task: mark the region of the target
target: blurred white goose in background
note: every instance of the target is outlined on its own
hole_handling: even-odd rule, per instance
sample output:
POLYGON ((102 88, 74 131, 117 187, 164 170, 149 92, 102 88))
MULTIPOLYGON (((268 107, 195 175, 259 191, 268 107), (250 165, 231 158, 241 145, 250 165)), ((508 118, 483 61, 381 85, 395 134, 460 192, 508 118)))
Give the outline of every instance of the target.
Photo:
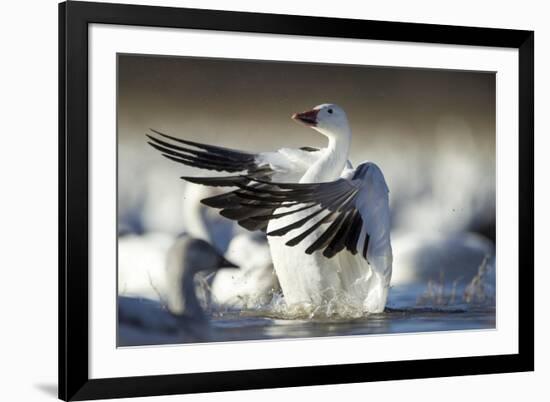
MULTIPOLYGON (((279 290, 278 280, 274 274, 268 245, 264 235, 260 233, 243 232, 232 237, 236 231, 234 222, 220 216, 216 211, 201 204, 200 199, 206 196, 213 196, 220 193, 219 189, 187 183, 184 195, 183 219, 192 237, 202 239, 215 246, 220 254, 227 248, 226 241, 231 240, 230 249, 225 253, 228 259, 237 262, 241 269, 224 269, 214 272, 206 270, 198 272, 195 277, 197 295, 202 305, 209 305, 213 296, 219 309, 260 306, 270 301, 274 291, 279 290)), ((118 268, 119 288, 119 295, 143 298, 162 302, 162 295, 166 295, 166 258, 170 247, 175 241, 173 236, 165 233, 148 233, 141 235, 128 234, 119 238, 119 264, 118 268)))
POLYGON ((320 150, 305 147, 300 149, 282 149, 276 152, 251 153, 188 141, 166 135, 153 130, 159 137, 150 136, 150 144, 170 159, 189 166, 232 173, 231 177, 183 177, 188 181, 205 185, 230 187, 237 186, 239 190, 202 200, 203 204, 222 209, 221 215, 234 220, 249 230, 267 230, 270 248, 275 270, 288 307, 296 306, 308 314, 330 303, 333 312, 338 312, 333 306, 351 307, 361 312, 379 312, 384 309, 392 270, 392 253, 390 239, 390 220, 387 185, 380 169, 371 162, 362 163, 354 170, 347 159, 351 142, 351 132, 345 112, 336 104, 323 104, 303 113, 294 114, 293 118, 327 137, 329 146, 320 150), (288 233, 298 229, 302 232, 298 235, 288 233), (306 238, 311 239, 308 246, 301 241, 306 238))
POLYGON ((399 268, 392 279, 392 291, 388 305, 393 308, 416 306, 434 308, 462 308, 466 305, 489 306, 495 301, 496 295, 495 246, 492 241, 479 234, 468 232, 411 232, 407 230, 398 230, 392 234, 395 249, 394 262, 399 268))
POLYGON ((397 231, 392 235, 395 250, 394 263, 399 267, 392 279, 392 284, 397 286, 415 284, 424 285, 430 280, 439 280, 441 274, 446 282, 451 282, 458 280, 468 281, 476 275, 485 257, 492 259, 495 253, 494 243, 482 236, 474 233, 461 232, 453 233, 436 233, 432 232, 426 233, 419 232, 415 233, 397 231))
POLYGON ((223 268, 238 268, 238 266, 227 260, 220 254, 210 244, 203 240, 194 238, 187 236, 180 236, 169 250, 167 256, 165 302, 168 308, 173 314, 186 319, 200 320, 204 320, 205 316, 199 300, 195 292, 195 276, 200 272, 215 272, 223 268))
MULTIPOLYGON (((195 292, 195 277, 199 272, 208 271, 214 272, 222 268, 236 268, 236 265, 228 261, 209 244, 203 240, 184 235, 178 238, 171 244, 166 252, 166 259, 162 269, 155 265, 149 270, 142 265, 143 271, 136 273, 129 272, 130 267, 119 271, 119 300, 118 309, 119 321, 122 329, 118 336, 126 336, 125 341, 129 341, 144 331, 159 331, 163 333, 192 331, 193 326, 206 323, 207 319, 195 292), (130 281, 135 278, 139 278, 143 281, 144 276, 149 278, 149 290, 144 283, 130 281)), ((150 262, 157 263, 155 252, 159 251, 159 244, 151 247, 151 257, 150 262)))

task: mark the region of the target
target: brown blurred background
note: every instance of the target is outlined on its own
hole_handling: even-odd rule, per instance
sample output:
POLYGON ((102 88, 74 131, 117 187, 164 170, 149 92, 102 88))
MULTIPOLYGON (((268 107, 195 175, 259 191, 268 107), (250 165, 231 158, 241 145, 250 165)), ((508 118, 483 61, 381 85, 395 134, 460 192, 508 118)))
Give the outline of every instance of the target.
POLYGON ((120 55, 119 61, 119 134, 122 141, 141 137, 150 126, 188 137, 200 137, 207 141, 221 141, 229 145, 245 142, 252 135, 275 146, 291 146, 303 144, 322 145, 324 138, 293 123, 289 118, 292 113, 306 109, 321 103, 337 103, 346 110, 354 131, 354 141, 358 147, 368 146, 368 140, 380 135, 409 136, 429 138, 443 118, 456 117, 463 119, 478 139, 490 142, 494 147, 495 115, 495 74, 487 73, 336 65, 193 58, 120 55), (392 135, 386 131, 390 127, 395 131, 392 135))

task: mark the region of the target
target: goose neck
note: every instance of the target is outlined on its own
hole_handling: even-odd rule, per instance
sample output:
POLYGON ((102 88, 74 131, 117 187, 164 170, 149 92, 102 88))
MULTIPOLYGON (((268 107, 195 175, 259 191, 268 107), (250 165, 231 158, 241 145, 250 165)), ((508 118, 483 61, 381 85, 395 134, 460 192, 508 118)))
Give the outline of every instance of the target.
POLYGON ((328 139, 328 146, 323 150, 323 154, 308 170, 299 182, 306 183, 310 183, 332 181, 340 177, 348 158, 351 139, 351 133, 342 133, 345 135, 327 135, 328 139))
POLYGON ((202 309, 199 301, 196 294, 195 283, 194 276, 195 278, 195 273, 191 272, 186 272, 182 280, 182 288, 183 292, 184 306, 183 313, 187 316, 198 318, 202 316, 202 309))

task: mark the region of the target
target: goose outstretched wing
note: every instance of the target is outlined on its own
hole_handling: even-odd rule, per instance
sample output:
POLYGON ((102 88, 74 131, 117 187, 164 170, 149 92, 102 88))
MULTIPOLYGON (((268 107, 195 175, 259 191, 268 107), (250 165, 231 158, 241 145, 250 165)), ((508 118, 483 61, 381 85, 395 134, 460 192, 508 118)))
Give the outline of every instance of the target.
MULTIPOLYGON (((317 159, 322 151, 315 148, 307 147, 296 149, 285 148, 272 152, 251 153, 244 151, 190 141, 168 135, 151 128, 152 133, 147 135, 149 144, 167 158, 178 163, 197 168, 229 173, 231 175, 212 177, 194 177, 186 176, 182 178, 190 182, 210 186, 232 187, 237 185, 246 185, 252 188, 261 188, 265 186, 264 182, 268 182, 272 180, 287 182, 298 181, 305 172, 317 159)), ((204 204, 223 210, 222 215, 237 221, 240 225, 250 230, 266 230, 267 220, 250 219, 255 215, 265 215, 273 212, 273 208, 260 207, 250 198, 244 206, 232 190, 230 192, 203 200, 204 204)))

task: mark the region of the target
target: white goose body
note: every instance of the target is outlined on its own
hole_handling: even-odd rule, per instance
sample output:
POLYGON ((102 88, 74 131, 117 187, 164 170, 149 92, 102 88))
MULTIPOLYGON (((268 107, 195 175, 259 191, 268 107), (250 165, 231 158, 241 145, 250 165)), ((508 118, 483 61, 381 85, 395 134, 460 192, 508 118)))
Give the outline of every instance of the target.
MULTIPOLYGON (((291 248, 285 243, 296 235, 292 231, 280 237, 268 236, 274 266, 287 305, 300 311, 313 312, 320 306, 338 310, 345 309, 349 312, 364 312, 375 313, 383 311, 386 302, 388 289, 391 277, 391 248, 388 231, 382 235, 378 243, 383 243, 378 252, 379 256, 369 255, 372 266, 360 255, 355 255, 346 250, 329 259, 324 256, 321 251, 316 251, 309 255, 305 252, 311 242, 304 241, 291 248)), ((320 151, 321 155, 305 172, 298 182, 303 183, 318 183, 334 181, 353 172, 347 160, 351 143, 351 132, 344 113, 341 125, 335 125, 327 129, 316 129, 328 137, 328 147, 320 151)), ((269 220, 268 233, 290 224, 311 214, 309 209, 278 219, 269 220)), ((323 224, 311 234, 311 238, 317 238, 325 231, 327 224, 323 224)), ((319 110, 328 107, 336 109, 335 105, 319 105, 319 110)), ((285 213, 289 208, 280 208, 273 213, 285 213)), ((306 229, 320 219, 312 219, 306 229)), ((387 188, 382 188, 376 195, 387 192, 387 188)), ((383 176, 377 167, 373 164, 378 171, 385 187, 383 176)), ((321 309, 321 313, 331 312, 321 309)), ((374 242, 371 237, 371 250, 374 242)))

